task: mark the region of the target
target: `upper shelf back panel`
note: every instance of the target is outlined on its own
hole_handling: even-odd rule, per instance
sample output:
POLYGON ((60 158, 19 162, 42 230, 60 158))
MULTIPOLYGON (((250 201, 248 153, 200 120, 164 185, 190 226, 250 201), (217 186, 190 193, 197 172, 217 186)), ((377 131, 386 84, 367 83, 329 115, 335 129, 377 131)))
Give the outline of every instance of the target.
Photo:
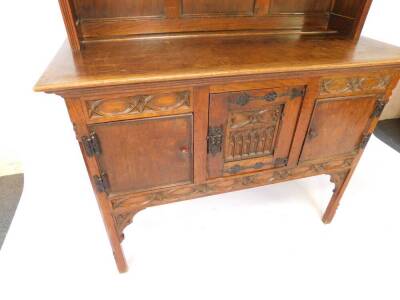
POLYGON ((110 18, 129 17, 150 17, 148 16, 160 17, 164 15, 164 0, 94 0, 73 0, 74 6, 80 19, 110 18))
POLYGON ((272 0, 270 10, 273 13, 315 13, 319 12, 321 13, 325 13, 329 12, 332 4, 332 0, 272 0))
POLYGON ((225 14, 234 16, 247 15, 253 15, 254 11, 255 4, 255 0, 221 0, 217 1, 213 0, 182 0, 181 5, 182 11, 182 15, 188 16, 217 15, 225 14))
POLYGON ((163 34, 217 32, 221 31, 233 33, 240 31, 279 31, 302 32, 309 31, 322 33, 335 31, 348 35, 356 36, 355 28, 359 28, 360 21, 367 13, 371 0, 59 0, 60 2, 71 43, 74 49, 79 49, 82 42, 92 40, 134 37, 140 35, 163 34))

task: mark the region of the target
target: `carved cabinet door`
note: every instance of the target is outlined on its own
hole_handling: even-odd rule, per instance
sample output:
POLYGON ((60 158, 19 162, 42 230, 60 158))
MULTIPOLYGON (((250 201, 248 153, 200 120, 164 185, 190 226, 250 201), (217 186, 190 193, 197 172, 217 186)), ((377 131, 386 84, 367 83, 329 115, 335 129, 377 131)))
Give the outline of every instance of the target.
POLYGON ((96 157, 103 181, 105 181, 106 191, 109 195, 137 191, 150 190, 155 188, 179 185, 193 182, 193 162, 192 151, 193 147, 192 130, 193 123, 191 113, 185 115, 113 122, 90 125, 91 136, 97 143, 96 157))
POLYGON ((380 114, 384 106, 384 102, 376 96, 357 96, 355 97, 343 97, 323 99, 317 100, 315 106, 308 132, 301 156, 300 160, 303 162, 343 155, 355 155, 359 149, 364 148, 370 136, 368 133, 372 119, 380 114))
POLYGON ((287 165, 291 144, 302 100, 304 96, 305 86, 297 87, 284 87, 236 92, 212 94, 210 98, 209 128, 208 139, 208 174, 209 178, 234 175, 279 167, 287 165))

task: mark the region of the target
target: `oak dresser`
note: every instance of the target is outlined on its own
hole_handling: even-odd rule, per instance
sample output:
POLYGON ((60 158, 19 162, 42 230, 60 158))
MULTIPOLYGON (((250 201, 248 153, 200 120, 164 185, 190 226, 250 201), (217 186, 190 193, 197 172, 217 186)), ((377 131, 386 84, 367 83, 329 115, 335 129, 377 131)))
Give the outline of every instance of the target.
POLYGON ((63 46, 35 87, 36 91, 61 95, 65 100, 98 202, 119 271, 128 270, 121 245, 124 238, 123 231, 137 213, 147 207, 327 173, 335 185, 332 198, 322 219, 326 224, 331 222, 345 189, 400 75, 400 48, 359 36, 371 4, 370 0, 59 0, 69 39, 63 46))

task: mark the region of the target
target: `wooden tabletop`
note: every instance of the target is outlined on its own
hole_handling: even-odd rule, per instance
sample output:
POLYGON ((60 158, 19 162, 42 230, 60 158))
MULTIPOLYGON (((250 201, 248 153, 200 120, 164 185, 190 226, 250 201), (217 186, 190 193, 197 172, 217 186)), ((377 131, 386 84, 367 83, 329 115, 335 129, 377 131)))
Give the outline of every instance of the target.
POLYGON ((333 69, 351 67, 358 67, 388 65, 400 65, 400 48, 367 38, 362 38, 358 41, 317 37, 304 37, 300 38, 295 36, 277 37, 254 36, 250 37, 221 37, 165 38, 89 43, 79 52, 73 53, 68 43, 64 44, 44 74, 35 87, 35 91, 54 92, 82 88, 89 88, 114 85, 169 81, 203 78, 283 72, 333 69))

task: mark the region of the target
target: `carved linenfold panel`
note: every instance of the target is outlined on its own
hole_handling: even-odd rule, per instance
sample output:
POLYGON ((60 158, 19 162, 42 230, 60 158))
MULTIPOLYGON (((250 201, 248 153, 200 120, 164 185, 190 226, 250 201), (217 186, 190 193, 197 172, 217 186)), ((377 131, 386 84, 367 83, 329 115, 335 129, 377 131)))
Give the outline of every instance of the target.
POLYGON ((388 87, 392 79, 392 75, 379 75, 371 76, 365 75, 367 76, 359 76, 340 78, 326 78, 322 79, 320 89, 320 95, 330 95, 328 96, 337 95, 346 95, 356 93, 381 92, 385 91, 388 87))
POLYGON ((150 95, 139 95, 131 97, 118 99, 104 99, 92 101, 88 101, 87 103, 89 118, 110 117, 115 117, 127 115, 133 115, 145 113, 159 113, 178 110, 180 109, 185 110, 190 109, 190 91, 184 91, 182 92, 175 92, 166 94, 150 95))
POLYGON ((230 133, 229 140, 228 150, 227 152, 226 161, 230 161, 247 159, 249 158, 272 154, 272 148, 274 137, 275 127, 270 127, 266 128, 259 128, 246 131, 235 131, 230 133))
POLYGON ((239 175, 226 178, 212 180, 203 184, 195 185, 180 186, 156 191, 151 191, 132 196, 128 195, 111 198, 114 213, 117 226, 121 233, 126 226, 130 224, 132 218, 138 211, 147 207, 200 197, 253 187, 276 183, 289 180, 323 174, 331 175, 332 180, 338 187, 345 179, 354 160, 353 156, 346 158, 330 161, 325 161, 303 165, 296 168, 276 170, 267 170, 249 175, 239 175))
POLYGON ((225 146, 225 162, 247 159, 255 157, 270 155, 273 153, 274 144, 280 119, 282 115, 283 107, 281 105, 266 109, 253 111, 231 112, 228 124, 228 134, 225 146))

